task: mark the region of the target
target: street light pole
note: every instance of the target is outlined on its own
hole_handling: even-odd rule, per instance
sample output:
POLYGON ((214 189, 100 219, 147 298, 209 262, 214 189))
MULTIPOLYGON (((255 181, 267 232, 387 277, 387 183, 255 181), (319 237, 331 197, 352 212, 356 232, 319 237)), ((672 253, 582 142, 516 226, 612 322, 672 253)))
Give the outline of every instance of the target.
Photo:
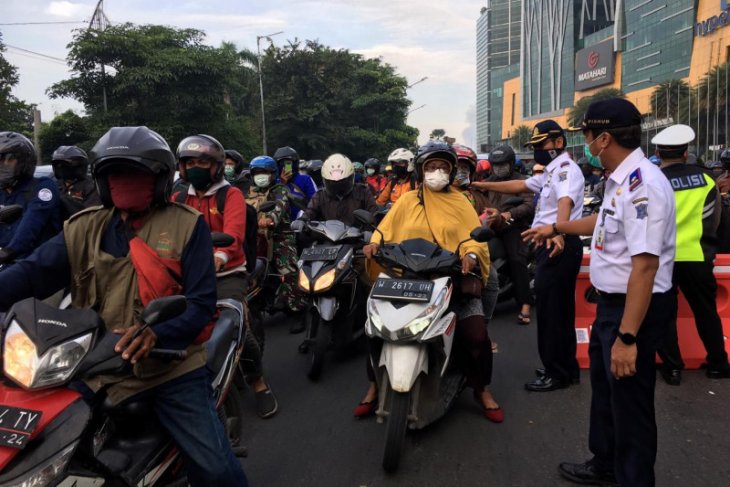
POLYGON ((260 90, 261 109, 262 127, 262 132, 263 154, 267 156, 266 128, 265 117, 264 98, 262 77, 260 43, 260 40, 265 38, 271 42, 271 37, 283 33, 283 31, 261 36, 257 36, 257 49, 258 71, 260 90))
POLYGON ((407 86, 407 89, 409 89, 418 84, 428 79, 428 78, 429 77, 425 76, 423 77, 417 81, 407 86))
POLYGON ((408 111, 406 115, 408 115, 413 112, 425 107, 427 105, 425 104, 420 105, 420 106, 408 111))

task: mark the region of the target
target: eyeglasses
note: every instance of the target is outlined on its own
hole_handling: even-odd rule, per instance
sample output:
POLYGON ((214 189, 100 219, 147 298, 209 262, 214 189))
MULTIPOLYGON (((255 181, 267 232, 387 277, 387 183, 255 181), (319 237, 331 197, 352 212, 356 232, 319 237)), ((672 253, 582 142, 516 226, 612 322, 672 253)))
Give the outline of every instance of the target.
POLYGON ((17 159, 17 157, 15 153, 9 152, 7 153, 0 153, 0 162, 5 163, 11 160, 17 159))

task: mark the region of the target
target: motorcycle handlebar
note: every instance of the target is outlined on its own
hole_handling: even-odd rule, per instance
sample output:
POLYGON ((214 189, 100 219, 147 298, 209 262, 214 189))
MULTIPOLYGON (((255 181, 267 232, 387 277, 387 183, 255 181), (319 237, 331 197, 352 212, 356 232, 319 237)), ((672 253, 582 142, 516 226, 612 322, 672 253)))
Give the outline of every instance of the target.
POLYGON ((156 358, 169 361, 176 360, 185 360, 187 357, 187 351, 183 350, 161 349, 156 348, 151 350, 150 349, 149 357, 156 358))

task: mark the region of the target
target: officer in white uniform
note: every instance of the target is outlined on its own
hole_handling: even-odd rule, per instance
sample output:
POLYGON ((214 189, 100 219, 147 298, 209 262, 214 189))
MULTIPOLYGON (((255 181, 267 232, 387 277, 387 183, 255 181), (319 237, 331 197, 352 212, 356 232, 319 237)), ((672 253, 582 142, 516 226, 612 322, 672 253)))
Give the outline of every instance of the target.
MULTIPOLYGON (((582 256, 582 243, 578 237, 556 234, 536 250, 537 266, 535 280, 536 308, 538 331, 538 351, 544 367, 536 370, 537 378, 525 384, 525 389, 536 392, 545 392, 567 387, 572 383, 579 383, 579 367, 576 357, 575 308, 575 289, 582 256)), ((533 148, 536 163, 546 166, 544 172, 528 179, 499 182, 478 182, 471 185, 479 189, 507 193, 523 193, 529 191, 540 193, 532 228, 581 218, 583 209, 584 179, 582 172, 565 151, 566 139, 563 129, 553 120, 547 120, 537 124, 527 145, 533 148)))
POLYGON ((672 271, 675 248, 675 212, 672 188, 659 168, 649 162, 641 150, 641 116, 633 104, 624 99, 615 98, 591 103, 581 127, 591 151, 611 173, 606 182, 604 198, 600 213, 575 221, 525 231, 526 238, 540 241, 557 231, 573 234, 593 234, 590 273, 591 282, 599 293, 596 320, 593 324, 589 349, 592 396, 590 419, 589 447, 594 456, 586 464, 562 463, 559 469, 563 476, 578 483, 632 487, 653 486, 657 436, 654 408, 655 354, 663 339, 673 309, 672 271))

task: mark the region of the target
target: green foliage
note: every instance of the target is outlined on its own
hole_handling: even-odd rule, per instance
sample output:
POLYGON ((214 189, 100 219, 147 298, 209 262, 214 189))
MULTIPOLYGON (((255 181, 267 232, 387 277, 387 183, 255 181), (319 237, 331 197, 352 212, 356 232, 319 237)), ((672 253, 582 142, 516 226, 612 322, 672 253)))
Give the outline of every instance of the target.
POLYGON ((102 134, 108 127, 116 125, 146 125, 162 134, 174 149, 178 141, 191 134, 206 133, 218 137, 225 146, 249 153, 258 145, 256 132, 252 132, 250 124, 239 110, 244 99, 244 87, 240 80, 251 77, 250 69, 242 64, 234 45, 227 44, 214 48, 203 44, 205 33, 194 29, 177 29, 163 26, 123 24, 102 31, 78 30, 70 44, 68 58, 74 76, 50 86, 48 93, 51 97, 72 97, 82 102, 90 119, 89 128, 95 137, 102 134), (104 112, 103 102, 104 87, 106 91, 108 111, 104 112))
POLYGON ((67 145, 75 145, 80 147, 88 152, 94 145, 96 138, 90 137, 90 131, 88 125, 88 120, 79 116, 70 110, 56 116, 50 123, 43 124, 40 135, 40 148, 41 160, 50 164, 52 154, 58 146, 67 145))
POLYGON ((343 49, 336 50, 312 41, 300 42, 295 40, 283 47, 270 47, 262 57, 262 63, 268 147, 272 153, 277 147, 288 145, 295 148, 303 158, 323 158, 334 152, 346 153, 352 160, 363 160, 374 156, 383 158, 396 147, 411 145, 418 135, 417 129, 406 125, 406 115, 410 102, 406 97, 406 79, 396 74, 393 68, 377 59, 367 59, 343 49))
POLYGON ((625 98, 625 94, 621 90, 613 88, 606 88, 598 91, 592 95, 582 98, 570 109, 569 116, 569 122, 571 126, 578 126, 583 120, 585 113, 592 102, 613 98, 625 98))
POLYGON ((445 137, 446 133, 444 129, 434 129, 429 135, 429 139, 441 140, 445 137))
POLYGON ((20 132, 32 138, 32 125, 33 121, 32 108, 27 104, 12 95, 12 88, 17 85, 19 78, 17 72, 17 68, 8 62, 3 55, 6 49, 2 40, 2 35, 0 32, 0 130, 7 131, 15 131, 20 132))
POLYGON ((528 126, 523 124, 516 127, 510 139, 511 146, 517 148, 521 148, 530 140, 531 136, 531 128, 528 126))

